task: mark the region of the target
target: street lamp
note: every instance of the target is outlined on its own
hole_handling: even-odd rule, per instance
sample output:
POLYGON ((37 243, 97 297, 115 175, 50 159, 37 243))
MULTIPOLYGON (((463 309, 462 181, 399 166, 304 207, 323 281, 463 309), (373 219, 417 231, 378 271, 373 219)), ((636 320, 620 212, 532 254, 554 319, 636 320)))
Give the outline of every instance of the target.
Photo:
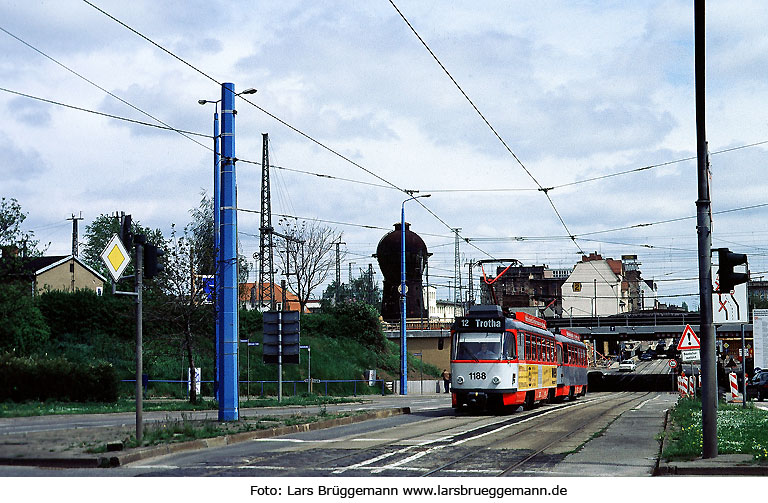
POLYGON ((214 199, 213 203, 214 231, 214 251, 215 255, 214 266, 214 278, 213 293, 215 346, 214 355, 214 398, 219 401, 220 364, 219 354, 219 331, 218 327, 219 321, 218 313, 219 309, 219 289, 221 286, 219 282, 218 271, 220 243, 219 229, 220 223, 220 158, 219 143, 220 137, 219 126, 218 103, 222 100, 209 100, 202 99, 198 100, 199 105, 211 104, 215 104, 214 117, 214 130, 213 134, 214 146, 214 171, 213 176, 214 180, 213 189, 214 199))
POLYGON ((407 354, 406 331, 406 283, 405 260, 405 217, 404 206, 406 202, 419 198, 423 198, 430 197, 430 193, 421 195, 412 196, 402 202, 401 209, 401 283, 400 287, 401 307, 400 339, 401 345, 401 362, 400 395, 407 395, 407 354))

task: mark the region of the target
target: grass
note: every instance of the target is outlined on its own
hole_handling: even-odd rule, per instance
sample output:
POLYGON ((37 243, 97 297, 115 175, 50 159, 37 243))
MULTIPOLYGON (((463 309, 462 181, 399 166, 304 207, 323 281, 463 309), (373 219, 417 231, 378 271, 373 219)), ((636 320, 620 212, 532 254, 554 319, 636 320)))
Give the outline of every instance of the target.
MULTIPOLYGON (((116 402, 112 403, 87 403, 48 401, 44 402, 26 402, 22 403, 6 402, 0 403, 0 418, 69 414, 95 414, 125 412, 135 412, 135 400, 122 398, 116 402)), ((339 397, 329 397, 311 394, 304 394, 295 396, 285 397, 279 403, 276 398, 261 397, 240 401, 240 408, 280 406, 298 406, 321 405, 356 402, 361 400, 339 397)), ((217 401, 204 399, 194 403, 183 400, 158 400, 144 401, 141 408, 145 411, 182 411, 215 410, 219 407, 217 401)))
MULTIPOLYGON (((236 422, 220 422, 211 419, 195 420, 185 417, 182 413, 182 418, 177 420, 167 417, 165 421, 158 423, 154 423, 145 428, 141 445, 136 440, 135 436, 131 436, 123 440, 123 445, 128 448, 142 447, 216 437, 238 433, 301 424, 306 424, 328 419, 339 418, 363 412, 330 414, 323 407, 319 413, 314 415, 269 416, 249 417, 242 417, 236 422)), ((85 452, 94 453, 101 453, 106 452, 106 444, 89 447, 85 452)))
MULTIPOLYGON (((761 461, 768 460, 768 412, 750 405, 745 408, 741 405, 729 405, 721 402, 718 406, 717 417, 718 454, 751 454, 755 460, 761 461)), ((702 419, 700 399, 682 398, 670 412, 670 424, 667 431, 667 444, 661 456, 668 460, 689 460, 702 456, 702 419)))

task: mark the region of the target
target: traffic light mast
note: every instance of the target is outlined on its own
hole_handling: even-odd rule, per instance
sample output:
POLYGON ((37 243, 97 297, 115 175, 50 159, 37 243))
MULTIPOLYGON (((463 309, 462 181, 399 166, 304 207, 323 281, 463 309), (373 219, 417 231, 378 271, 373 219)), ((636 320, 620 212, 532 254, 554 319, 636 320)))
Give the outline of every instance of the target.
POLYGON ((728 248, 722 248, 718 249, 713 249, 713 251, 717 250, 718 254, 718 286, 717 293, 728 293, 732 291, 736 285, 746 283, 749 279, 749 273, 734 272, 734 266, 747 265, 747 255, 738 253, 731 252, 728 248))

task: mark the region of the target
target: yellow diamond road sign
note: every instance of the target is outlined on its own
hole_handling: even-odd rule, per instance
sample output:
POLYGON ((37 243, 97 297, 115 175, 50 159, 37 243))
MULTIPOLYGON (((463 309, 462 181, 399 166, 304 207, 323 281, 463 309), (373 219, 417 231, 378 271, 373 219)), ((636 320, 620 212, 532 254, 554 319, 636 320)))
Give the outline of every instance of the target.
POLYGON ((120 277, 127 266, 130 262, 130 256, 116 233, 111 239, 104 250, 101 254, 102 259, 114 280, 117 281, 120 277))

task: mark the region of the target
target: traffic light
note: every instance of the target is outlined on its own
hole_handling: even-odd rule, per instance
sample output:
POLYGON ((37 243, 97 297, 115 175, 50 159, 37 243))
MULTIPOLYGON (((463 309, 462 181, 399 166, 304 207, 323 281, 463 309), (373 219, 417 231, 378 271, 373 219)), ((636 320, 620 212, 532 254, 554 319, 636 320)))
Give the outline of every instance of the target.
POLYGON ((263 315, 263 363, 268 364, 278 364, 280 349, 282 345, 282 364, 299 364, 300 328, 299 311, 265 311, 263 315))
POLYGON ((165 254, 165 251, 152 243, 147 243, 144 247, 144 278, 149 280, 164 270, 164 265, 157 260, 165 254))
POLYGON ((130 253, 133 243, 133 235, 131 229, 131 215, 123 215, 121 219, 120 239, 127 251, 130 253))
POLYGON ((719 265, 718 274, 718 286, 717 293, 728 293, 732 291, 735 285, 746 283, 749 279, 749 273, 738 273, 734 272, 734 267, 743 264, 747 264, 747 254, 732 253, 728 248, 721 248, 716 251, 718 251, 718 261, 719 265))

